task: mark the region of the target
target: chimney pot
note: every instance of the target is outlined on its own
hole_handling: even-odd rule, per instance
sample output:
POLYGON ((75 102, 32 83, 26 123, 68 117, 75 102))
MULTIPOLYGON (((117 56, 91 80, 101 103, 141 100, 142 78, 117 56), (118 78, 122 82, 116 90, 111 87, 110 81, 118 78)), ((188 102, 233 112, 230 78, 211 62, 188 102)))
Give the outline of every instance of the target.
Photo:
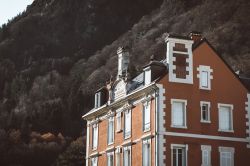
POLYGON ((197 31, 193 31, 189 33, 189 37, 195 42, 193 43, 196 43, 202 40, 202 33, 197 31))

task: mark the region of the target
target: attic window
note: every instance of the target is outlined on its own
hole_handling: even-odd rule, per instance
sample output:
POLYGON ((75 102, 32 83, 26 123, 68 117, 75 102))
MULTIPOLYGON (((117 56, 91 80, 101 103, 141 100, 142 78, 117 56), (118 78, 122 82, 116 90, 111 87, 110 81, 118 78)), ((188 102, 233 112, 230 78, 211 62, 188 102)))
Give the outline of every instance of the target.
POLYGON ((101 92, 97 92, 95 95, 95 108, 97 108, 101 106, 101 92))
POLYGON ((199 88, 205 90, 211 90, 211 81, 213 78, 214 77, 210 74, 214 71, 209 67, 211 66, 206 66, 200 65, 197 70, 198 70, 199 74, 197 76, 199 79, 199 88))

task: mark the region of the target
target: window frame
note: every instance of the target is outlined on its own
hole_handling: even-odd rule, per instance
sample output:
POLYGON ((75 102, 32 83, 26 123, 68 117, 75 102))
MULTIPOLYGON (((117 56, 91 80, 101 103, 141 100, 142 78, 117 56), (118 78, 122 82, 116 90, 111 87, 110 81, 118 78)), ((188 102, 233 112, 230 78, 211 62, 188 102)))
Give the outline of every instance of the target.
POLYGON ((232 147, 224 147, 220 146, 219 148, 220 158, 220 166, 223 166, 222 154, 225 153, 230 153, 230 158, 231 156, 230 161, 231 165, 226 165, 229 166, 234 166, 234 157, 235 149, 232 147))
POLYGON ((211 90, 211 84, 213 77, 212 75, 213 69, 212 70, 210 66, 203 65, 199 65, 199 67, 197 69, 199 73, 197 76, 199 79, 199 89, 206 90, 211 90), (206 77, 207 81, 207 86, 203 86, 203 78, 202 80, 203 74, 201 73, 206 72, 207 74, 207 79, 206 77))
POLYGON ((117 133, 122 131, 122 112, 120 111, 116 113, 116 131, 117 133))
POLYGON ((106 155, 107 162, 106 160, 107 166, 115 166, 114 165, 115 160, 114 156, 115 158, 114 153, 112 150, 112 152, 107 152, 106 155), (110 156, 113 156, 113 163, 110 165, 109 164, 109 160, 110 156))
POLYGON ((108 145, 112 145, 114 142, 114 126, 115 128, 114 124, 115 125, 114 121, 114 117, 112 116, 108 118, 108 130, 107 134, 108 132, 107 137, 107 143, 108 145), (109 140, 110 138, 110 130, 109 132, 110 128, 110 123, 113 123, 112 133, 111 134, 112 134, 112 138, 113 138, 112 142, 108 142, 111 140, 109 140))
POLYGON ((132 154, 131 148, 132 150, 131 146, 124 146, 123 149, 123 166, 125 166, 125 153, 126 151, 130 151, 129 160, 129 166, 131 166, 131 159, 132 157, 131 158, 132 154))
POLYGON ((152 150, 151 143, 151 139, 146 139, 142 140, 142 166, 144 166, 144 156, 145 158, 144 153, 145 151, 144 146, 145 144, 149 145, 149 150, 148 155, 149 153, 149 160, 148 158, 149 163, 148 161, 149 165, 147 166, 151 166, 151 156, 152 158, 151 153, 151 148, 152 150))
POLYGON ((98 166, 98 157, 92 157, 91 160, 91 166, 98 166), (93 163, 93 162, 97 162, 94 164, 93 163), (95 160, 96 161, 94 161, 94 160, 95 160))
POLYGON ((188 145, 186 144, 171 144, 171 166, 174 166, 174 160, 173 162, 174 157, 173 159, 174 155, 173 152, 175 148, 178 149, 183 149, 184 153, 184 156, 182 156, 185 161, 184 160, 185 164, 183 165, 188 166, 188 145))
POLYGON ((128 109, 124 111, 124 133, 123 131, 124 135, 124 139, 126 139, 131 138, 132 132, 132 110, 130 109, 128 109), (130 114, 130 122, 129 131, 129 135, 127 135, 126 130, 126 121, 127 123, 126 119, 126 115, 129 114, 130 114))
POLYGON ((209 145, 201 145, 201 152, 202 158, 202 162, 201 166, 211 166, 211 146, 209 145), (207 161, 208 159, 208 164, 204 163, 204 159, 205 155, 204 157, 204 152, 207 152, 208 154, 208 158, 207 161))
POLYGON ((96 92, 95 95, 95 108, 99 108, 101 105, 101 92, 99 91, 100 92, 96 92))
POLYGON ((234 106, 232 104, 228 104, 218 103, 218 131, 221 132, 234 132, 233 123, 233 112, 234 106), (230 126, 231 124, 230 129, 226 130, 227 129, 221 129, 220 120, 221 122, 221 117, 220 110, 221 112, 220 108, 222 107, 226 107, 230 108, 230 119, 229 119, 231 123, 230 122, 230 126))
POLYGON ((210 112, 211 108, 211 103, 207 101, 200 101, 201 116, 201 118, 200 122, 203 123, 211 123, 211 110, 210 112), (207 113, 208 117, 208 120, 204 120, 203 117, 203 105, 207 105, 208 107, 207 113))
POLYGON ((176 128, 188 129, 187 128, 187 112, 186 114, 187 110, 187 100, 181 99, 171 99, 171 127, 176 128), (174 112, 173 107, 174 103, 180 103, 184 104, 183 109, 184 107, 183 114, 183 119, 184 123, 183 121, 184 124, 181 126, 176 125, 172 122, 174 122, 174 117, 173 110, 174 112))
POLYGON ((115 150, 115 166, 121 166, 121 147, 117 147, 117 149, 115 150), (119 160, 118 160, 118 156, 119 156, 119 160), (119 162, 118 161, 119 161, 119 162))
POLYGON ((98 144, 98 136, 99 132, 98 131, 98 124, 96 123, 92 125, 92 148, 93 152, 95 150, 97 150, 98 144), (96 146, 94 146, 95 139, 94 134, 95 132, 96 136, 96 146), (96 134, 95 131, 95 127, 96 129, 96 134))
POLYGON ((143 132, 147 132, 151 130, 151 101, 147 101, 143 103, 143 112, 142 110, 143 114, 143 122, 142 126, 143 132), (146 126, 148 124, 145 124, 145 116, 146 118, 145 114, 146 116, 145 111, 146 111, 145 107, 147 106, 149 110, 148 109, 149 113, 149 125, 148 123, 149 127, 147 129, 146 126))

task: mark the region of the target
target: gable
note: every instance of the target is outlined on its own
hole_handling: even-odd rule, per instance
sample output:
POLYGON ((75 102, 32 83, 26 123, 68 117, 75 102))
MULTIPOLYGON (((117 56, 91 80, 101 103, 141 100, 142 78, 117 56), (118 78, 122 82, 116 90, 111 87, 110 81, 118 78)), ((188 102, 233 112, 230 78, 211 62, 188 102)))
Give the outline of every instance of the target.
MULTIPOLYGON (((242 82, 238 76, 227 63, 222 57, 206 39, 203 39, 200 43, 193 48, 194 64, 194 66, 196 66, 199 64, 202 65, 212 66, 211 67, 214 71, 214 73, 216 76, 217 81, 221 81, 221 86, 223 86, 223 84, 227 84, 226 87, 230 85, 232 89, 233 87, 231 86, 243 88, 244 90, 248 91, 248 90, 242 82)), ((196 69, 194 67, 194 73, 196 69)))

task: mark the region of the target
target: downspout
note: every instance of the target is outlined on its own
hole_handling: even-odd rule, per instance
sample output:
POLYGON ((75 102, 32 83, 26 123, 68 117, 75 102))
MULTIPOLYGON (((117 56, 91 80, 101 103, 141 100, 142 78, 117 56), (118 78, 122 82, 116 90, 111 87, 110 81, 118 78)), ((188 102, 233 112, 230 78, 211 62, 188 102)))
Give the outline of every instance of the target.
POLYGON ((159 157, 158 152, 158 99, 159 93, 158 88, 155 87, 154 89, 155 93, 155 166, 158 166, 158 155, 159 157))

